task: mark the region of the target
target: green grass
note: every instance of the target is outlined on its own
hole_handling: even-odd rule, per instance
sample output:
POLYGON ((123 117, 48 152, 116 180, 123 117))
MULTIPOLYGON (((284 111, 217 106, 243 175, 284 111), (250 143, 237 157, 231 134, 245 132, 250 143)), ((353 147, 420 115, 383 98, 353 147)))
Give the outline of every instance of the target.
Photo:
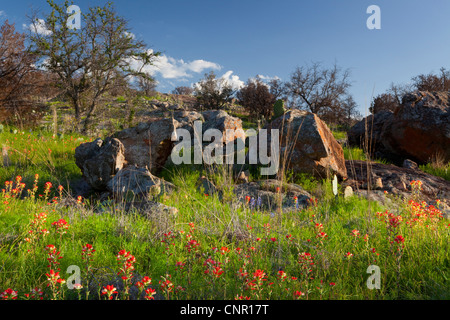
POLYGON ((345 159, 348 160, 360 160, 365 161, 367 160, 365 152, 361 149, 356 147, 351 147, 343 146, 344 156, 345 159))
POLYGON ((450 182, 450 161, 447 165, 441 166, 436 166, 432 164, 429 163, 425 165, 421 165, 419 166, 421 170, 427 173, 431 174, 435 176, 441 177, 446 180, 450 182))
MULTIPOLYGON (((63 258, 59 260, 60 275, 67 280, 72 275, 66 272, 70 265, 80 266, 83 289, 79 292, 67 289, 64 284, 58 298, 71 299, 85 298, 89 290, 89 299, 100 299, 100 289, 109 284, 116 286, 119 292, 118 298, 124 299, 123 280, 117 276, 119 267, 116 256, 120 250, 126 250, 136 258, 133 283, 143 276, 151 276, 151 287, 156 290, 156 299, 232 299, 242 296, 258 299, 294 299, 296 291, 304 293, 299 299, 450 299, 450 292, 446 278, 450 278, 449 239, 448 221, 440 219, 424 221, 423 225, 409 226, 405 223, 413 218, 410 207, 404 202, 395 213, 403 216, 403 222, 395 229, 387 228, 386 217, 376 213, 394 210, 356 196, 346 199, 332 195, 331 181, 318 181, 309 176, 301 176, 294 181, 312 193, 320 195, 316 206, 281 214, 253 210, 236 202, 228 175, 217 173, 212 176, 224 190, 223 199, 216 195, 206 196, 195 187, 199 174, 197 167, 183 166, 164 171, 161 176, 178 186, 177 192, 161 196, 160 202, 178 209, 177 213, 153 214, 148 218, 136 212, 125 213, 120 204, 84 200, 85 204, 65 204, 69 197, 64 191, 61 199, 53 187, 47 199, 42 184, 49 179, 55 183, 81 175, 73 164, 73 148, 81 141, 53 139, 51 135, 34 133, 7 134, 1 139, 16 149, 52 150, 50 163, 44 152, 37 152, 32 161, 16 152, 11 154, 11 167, 0 169, 0 177, 15 181, 13 174, 21 174, 27 184, 21 196, 6 187, 0 196, 0 293, 8 288, 17 289, 20 300, 36 286, 43 290, 45 300, 53 297, 45 274, 49 272, 45 245, 54 244, 63 258), (371 290, 366 287, 368 265, 378 265, 381 270, 381 290, 371 290), (87 273, 81 255, 82 247, 87 243, 92 244, 95 250, 87 273), (47 235, 40 235, 33 219, 38 213, 47 213, 47 218, 41 227, 50 231, 47 235), (34 173, 40 173, 40 184, 35 197, 31 197, 26 191, 33 183, 34 173), (59 235, 52 223, 63 218, 69 225, 67 233, 59 235), (162 291, 160 283, 168 274, 173 285, 173 292, 162 291), (404 248, 392 241, 397 234, 405 237, 404 248), (304 264, 303 253, 312 254, 314 265, 304 264), (34 234, 38 236, 30 243, 24 240, 34 234), (288 277, 280 279, 280 270, 284 271, 288 277), (352 236, 353 230, 359 230, 359 237, 352 236), (324 232, 328 237, 319 238, 320 232, 324 232), (60 166, 70 168, 63 171, 60 166)), ((131 298, 136 298, 136 290, 131 290, 131 298)))
POLYGON ((67 187, 70 180, 81 178, 81 170, 75 165, 74 158, 74 154, 75 148, 83 142, 92 141, 92 139, 76 134, 59 135, 55 136, 50 132, 43 130, 38 130, 34 131, 30 130, 22 131, 12 128, 6 127, 0 135, 0 145, 3 149, 7 150, 10 166, 3 166, 4 161, 3 157, 0 157, 0 182, 2 185, 5 181, 14 180, 17 175, 22 176, 23 180, 27 185, 31 185, 34 180, 35 174, 39 175, 41 181, 51 181, 54 185, 59 184, 67 187))
POLYGON ((347 139, 347 133, 344 131, 332 131, 332 133, 334 137, 336 140, 347 139))

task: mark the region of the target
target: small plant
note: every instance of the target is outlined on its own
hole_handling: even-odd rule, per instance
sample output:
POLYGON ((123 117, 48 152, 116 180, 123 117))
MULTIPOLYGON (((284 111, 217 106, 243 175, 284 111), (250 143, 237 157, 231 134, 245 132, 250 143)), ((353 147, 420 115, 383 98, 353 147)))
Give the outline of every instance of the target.
POLYGON ((286 110, 284 106, 284 102, 282 99, 278 99, 275 103, 273 109, 273 119, 280 117, 285 114, 286 110))

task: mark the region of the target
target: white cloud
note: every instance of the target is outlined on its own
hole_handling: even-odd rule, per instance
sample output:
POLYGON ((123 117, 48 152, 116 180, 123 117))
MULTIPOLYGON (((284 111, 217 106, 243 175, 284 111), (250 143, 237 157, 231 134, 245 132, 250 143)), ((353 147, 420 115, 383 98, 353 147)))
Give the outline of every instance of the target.
POLYGON ((0 11, 0 17, 5 16, 6 16, 6 15, 5 11, 1 10, 0 11))
POLYGON ((134 34, 130 32, 126 32, 125 30, 124 34, 127 36, 133 38, 131 39, 135 39, 136 38, 135 34, 134 34))
MULTIPOLYGON (((244 82, 239 79, 239 76, 235 75, 233 75, 233 71, 232 70, 228 71, 220 77, 217 79, 223 81, 219 81, 218 86, 219 84, 219 90, 222 90, 222 85, 231 85, 232 89, 234 90, 238 90, 244 86, 244 82)), ((199 88, 201 83, 205 80, 203 79, 198 82, 191 84, 191 87, 195 88, 199 88)))
POLYGON ((260 79, 268 81, 273 80, 280 80, 282 79, 277 76, 272 77, 268 76, 266 76, 258 74, 257 77, 261 78, 260 79))
POLYGON ((46 28, 45 21, 42 19, 37 19, 34 25, 33 23, 29 24, 30 25, 23 24, 23 28, 26 29, 28 29, 35 33, 42 35, 48 35, 52 34, 52 31, 46 28))
POLYGON ((194 72, 199 73, 206 69, 213 69, 220 70, 221 68, 221 66, 215 63, 203 60, 195 60, 189 63, 188 64, 188 69, 193 71, 194 72))
MULTIPOLYGON (((155 59, 153 65, 149 65, 142 68, 142 71, 152 76, 159 74, 162 78, 167 79, 171 79, 184 80, 193 76, 193 73, 199 73, 207 69, 211 69, 220 70, 221 66, 216 63, 203 60, 195 60, 190 62, 186 62, 182 59, 176 59, 172 57, 164 55, 161 55, 155 59)), ((128 61, 133 69, 137 70, 142 67, 142 63, 135 59, 128 61)), ((149 49, 148 52, 153 53, 153 49, 149 49)))
POLYGON ((228 71, 223 75, 220 77, 223 79, 229 84, 231 85, 234 90, 238 90, 242 87, 244 86, 244 82, 239 79, 239 76, 235 75, 233 75, 233 71, 229 70, 231 71, 228 71))

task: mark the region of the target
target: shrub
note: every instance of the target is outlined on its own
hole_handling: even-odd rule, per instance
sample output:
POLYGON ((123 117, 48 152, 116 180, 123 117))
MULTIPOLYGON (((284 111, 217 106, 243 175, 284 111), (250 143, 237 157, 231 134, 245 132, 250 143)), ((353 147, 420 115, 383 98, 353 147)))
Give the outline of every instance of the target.
POLYGON ((286 111, 284 106, 284 102, 282 99, 278 99, 275 103, 273 109, 273 119, 275 119, 283 115, 286 111))

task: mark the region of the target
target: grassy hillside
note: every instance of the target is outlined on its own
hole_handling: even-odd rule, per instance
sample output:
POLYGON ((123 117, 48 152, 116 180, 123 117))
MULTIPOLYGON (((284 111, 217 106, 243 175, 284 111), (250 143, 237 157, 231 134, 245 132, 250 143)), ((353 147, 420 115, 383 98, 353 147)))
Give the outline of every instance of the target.
POLYGON ((386 208, 377 203, 354 197, 344 199, 340 189, 340 197, 334 198, 330 181, 316 181, 306 178, 298 181, 315 196, 307 209, 298 209, 291 213, 265 212, 237 203, 226 173, 215 177, 223 180, 224 198, 204 194, 196 188, 198 173, 185 166, 167 170, 161 175, 179 187, 178 192, 161 196, 158 201, 177 208, 178 212, 146 217, 136 212, 124 213, 123 202, 103 201, 79 198, 67 192, 71 182, 81 178, 81 173, 74 163, 74 147, 91 138, 73 135, 57 136, 44 132, 20 132, 7 129, 0 135, 0 144, 8 150, 9 166, 0 168, 1 197, 0 202, 0 294, 5 291, 3 297, 57 299, 108 299, 108 294, 102 294, 103 289, 118 289, 110 297, 119 299, 247 299, 449 299, 449 222, 441 218, 438 209, 421 205, 419 195, 409 203, 393 198, 398 207, 386 208), (379 290, 372 290, 367 287, 369 265, 379 265, 381 285, 379 290), (80 281, 81 289, 69 289, 67 285, 80 281), (73 278, 74 266, 79 267, 80 279, 73 278), (58 281, 55 271, 66 283, 58 281))

